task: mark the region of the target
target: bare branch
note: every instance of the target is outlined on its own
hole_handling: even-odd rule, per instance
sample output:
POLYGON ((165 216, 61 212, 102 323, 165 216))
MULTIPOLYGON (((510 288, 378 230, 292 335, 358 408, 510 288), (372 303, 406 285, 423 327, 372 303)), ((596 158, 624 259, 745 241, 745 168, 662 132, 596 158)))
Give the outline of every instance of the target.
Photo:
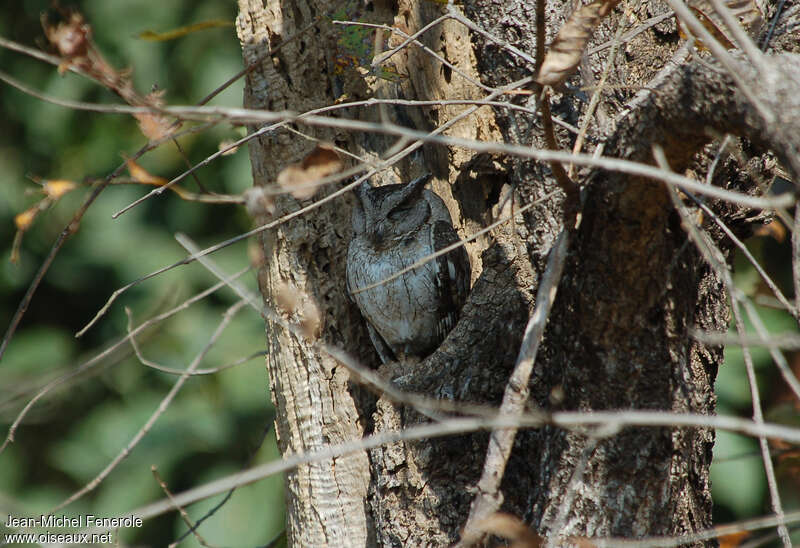
POLYGON ((744 29, 731 11, 722 0, 709 0, 713 7, 735 39, 738 45, 748 58, 750 62, 760 74, 761 78, 767 78, 764 72, 763 61, 764 56, 757 46, 744 29))
MULTIPOLYGON (((744 341, 744 336, 746 332, 739 309, 738 291, 734 285, 730 270, 721 251, 706 233, 696 226, 685 206, 678 197, 674 188, 668 187, 669 194, 675 208, 682 217, 682 226, 705 259, 723 280, 730 296, 736 328, 740 338, 745 366, 749 383, 753 409, 753 420, 759 424, 763 424, 764 420, 752 356, 749 349, 744 341)), ((759 442, 773 509, 778 518, 782 519, 784 515, 768 445, 767 439, 761 436, 759 442)), ((665 169, 669 169, 663 150, 658 147, 654 147, 654 156, 659 166, 665 169)), ((785 523, 779 523, 778 532, 787 548, 791 548, 791 543, 785 523)))
MULTIPOLYGON (((523 416, 511 417, 497 416, 493 418, 452 418, 440 423, 431 423, 409 427, 402 431, 386 431, 358 440, 353 440, 305 453, 292 455, 284 459, 263 464, 189 490, 174 496, 174 500, 167 499, 144 506, 125 514, 148 519, 171 511, 175 504, 185 506, 224 492, 233 487, 247 485, 269 476, 290 470, 302 464, 328 459, 396 442, 456 435, 483 430, 497 430, 506 428, 539 427, 546 424, 569 429, 599 428, 611 430, 637 426, 664 427, 713 428, 736 432, 755 437, 760 436, 779 438, 791 443, 800 443, 800 429, 772 423, 757 424, 753 421, 730 416, 715 416, 654 411, 628 411, 584 412, 559 412, 549 415, 528 413, 523 416)), ((770 517, 763 520, 753 520, 752 529, 775 526, 775 519, 770 517)), ((800 510, 786 515, 786 522, 800 522, 800 510)), ((100 528, 88 532, 103 532, 100 528)), ((715 538, 718 532, 707 538, 715 538)))
MULTIPOLYGON (((673 173, 666 173, 654 167, 626 160, 610 158, 598 158, 584 154, 575 155, 557 151, 532 149, 527 147, 502 143, 485 142, 437 135, 461 118, 457 117, 430 133, 423 132, 389 124, 380 124, 361 121, 310 115, 303 115, 285 111, 281 112, 262 111, 239 108, 205 107, 165 107, 157 109, 150 107, 128 107, 120 105, 114 111, 129 113, 156 111, 182 118, 203 120, 222 119, 238 123, 281 122, 297 122, 316 126, 382 133, 412 139, 418 142, 401 154, 406 155, 423 143, 429 142, 450 146, 462 147, 476 152, 501 153, 548 162, 574 163, 578 165, 595 167, 655 179, 691 191, 754 208, 784 207, 794 204, 794 197, 787 195, 770 198, 760 198, 701 184, 673 173)), ((513 83, 515 88, 530 78, 513 83)), ((474 112, 468 109, 462 116, 466 116, 474 112)), ((332 199, 333 194, 323 200, 332 199)), ((4 75, 0 73, 0 81, 4 75)))
MULTIPOLYGON (((199 543, 203 546, 210 548, 212 548, 196 530, 196 524, 194 524, 186 511, 182 506, 175 504, 175 508, 179 513, 181 517, 190 529, 199 543)), ((152 464, 151 471, 155 479, 169 500, 173 500, 173 495, 166 483, 160 475, 156 466, 152 464)), ((171 543, 168 548, 174 548, 178 543, 171 543)))
MULTIPOLYGON (((695 35, 701 38, 717 59, 727 70, 729 75, 734 81, 739 89, 757 110, 767 124, 773 124, 775 120, 775 114, 755 93, 748 82, 743 78, 740 66, 725 49, 691 12, 686 5, 678 0, 664 0, 674 10, 676 14, 689 28, 695 35)), ((759 63, 758 70, 762 70, 759 63)))
POLYGON ((162 400, 158 407, 125 447, 93 480, 52 509, 49 513, 53 513, 65 507, 93 490, 114 470, 119 463, 127 457, 139 442, 150 430, 158 419, 162 415, 188 379, 214 345, 219 337, 238 311, 244 306, 244 302, 240 301, 233 305, 225 312, 221 321, 210 337, 207 343, 195 357, 187 368, 184 374, 179 377, 169 392, 162 400))
MULTIPOLYGON (((514 370, 506 386, 500 410, 501 416, 521 416, 529 402, 529 381, 538 350, 556 294, 568 251, 571 229, 565 228, 560 233, 550 252, 546 268, 538 287, 535 307, 527 325, 514 370)), ((473 530, 476 524, 498 510, 501 503, 498 492, 517 431, 513 428, 499 430, 493 430, 489 442, 482 476, 477 485, 478 493, 472 503, 469 516, 462 537, 462 544, 469 544, 477 532, 473 530)))

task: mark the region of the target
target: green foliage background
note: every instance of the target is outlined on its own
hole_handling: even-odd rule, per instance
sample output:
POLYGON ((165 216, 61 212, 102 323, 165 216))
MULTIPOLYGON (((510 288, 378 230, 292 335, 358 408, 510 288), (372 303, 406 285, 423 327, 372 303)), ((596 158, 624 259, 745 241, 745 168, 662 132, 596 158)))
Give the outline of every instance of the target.
MULTIPOLYGON (((0 437, 29 399, 47 382, 74 369, 126 333, 126 306, 139 323, 217 282, 198 264, 181 267, 137 286, 115 303, 107 317, 80 340, 73 336, 92 317, 116 288, 186 256, 172 235, 183 231, 204 247, 249 229, 251 223, 240 206, 191 204, 170 193, 151 199, 115 220, 110 215, 151 189, 125 185, 108 188, 86 214, 79 230, 57 256, 0 365, 0 437)), ((0 456, 0 514, 38 515, 49 510, 98 474, 142 426, 178 377, 144 367, 126 346, 87 373, 52 391, 36 405, 18 431, 16 439, 0 456)), ((155 464, 174 493, 278 456, 271 427, 274 412, 267 394, 268 380, 261 356, 249 362, 217 374, 192 378, 135 451, 93 492, 66 508, 66 514, 118 515, 164 496, 149 470, 155 464)), ((79 181, 106 175, 147 142, 130 117, 75 111, 45 103, 4 85, 0 86, 0 322, 5 330, 27 287, 56 238, 88 194, 89 186, 74 191, 39 218, 25 235, 19 265, 8 263, 14 232, 13 218, 39 199, 28 176, 79 181)), ((170 42, 147 42, 136 37, 143 30, 164 31, 210 19, 234 20, 237 8, 233 1, 86 0, 75 4, 91 24, 98 47, 116 68, 130 67, 140 94, 159 86, 170 104, 193 104, 241 69, 241 55, 233 27, 204 30, 170 42)), ((712 477, 718 522, 769 513, 763 466, 754 440, 723 433, 717 436, 712 477)), ((243 546, 265 544, 283 529, 282 477, 273 477, 239 490, 199 531, 213 545, 243 546)), ((163 365, 183 369, 202 348, 235 297, 226 288, 147 333, 140 341, 145 355, 163 365)), ((0 69, 49 95, 83 101, 119 103, 119 98, 91 81, 71 73, 60 76, 52 66, 0 48, 0 69)), ((247 308, 239 313, 200 367, 217 367, 264 349, 263 321, 247 308)), ((0 35, 27 45, 44 44, 39 15, 50 6, 47 0, 26 0, 3 5, 0 35)), ((730 348, 716 384, 720 412, 751 416, 750 398, 740 350, 730 348)), ((212 192, 237 194, 252 186, 246 147, 197 172, 200 179, 212 192)), ((767 417, 780 422, 797 422, 796 410, 780 401, 782 386, 765 351, 755 356, 767 417)), ((143 545, 163 545, 187 531, 180 517, 175 513, 148 521, 142 529, 123 531, 123 541, 143 545)), ((243 136, 243 130, 221 126, 180 140, 193 164, 217 150, 219 142, 243 136)), ((751 243, 761 259, 791 295, 787 245, 758 237, 751 243)), ((175 147, 167 143, 140 161, 151 172, 171 179, 186 167, 175 147)), ((229 274, 247 266, 245 243, 213 255, 229 274)), ((796 330, 796 324, 786 314, 761 307, 771 332, 796 330)), ((782 493, 787 510, 799 505, 795 480, 779 466, 782 493)), ((241 80, 213 100, 212 105, 241 106, 241 80)), ((739 282, 758 292, 752 271, 741 260, 737 266, 739 282)), ((196 520, 221 499, 217 497, 188 508, 196 520)), ((196 184, 188 178, 181 184, 196 192, 196 184)), ((245 281, 255 291, 252 273, 245 281)), ((199 544, 190 536, 183 545, 199 544)))
MULTIPOLYGON (((0 365, 0 436, 5 437, 9 425, 24 405, 47 381, 72 370, 127 333, 124 307, 130 307, 135 325, 214 284, 217 280, 198 264, 185 266, 143 283, 125 295, 98 326, 78 340, 73 334, 89 321, 115 289, 187 255, 172 235, 183 231, 203 248, 252 228, 243 207, 186 202, 168 192, 113 220, 111 214, 152 189, 148 187, 124 185, 109 187, 90 208, 77 232, 58 254, 0 365)), ((97 475, 124 448, 158 406, 178 377, 143 367, 127 345, 87 373, 52 391, 32 409, 13 442, 0 456, 0 515, 36 516, 48 511, 97 475)), ((149 470, 154 464, 174 494, 279 455, 271 428, 273 416, 263 355, 215 375, 190 378, 167 411, 132 453, 95 491, 64 509, 66 515, 116 516, 165 496, 149 470)), ((72 192, 38 218, 24 237, 18 265, 8 262, 14 233, 13 217, 42 197, 27 176, 82 181, 89 177, 102 178, 147 142, 131 117, 74 111, 40 101, 2 84, 0 135, 0 321, 4 332, 24 292, 56 238, 91 190, 86 186, 72 192)), ((242 68, 241 54, 234 30, 235 2, 174 0, 87 1, 74 4, 91 25, 98 48, 118 70, 130 66, 138 92, 147 93, 154 85, 166 91, 164 98, 170 104, 194 104, 242 68), (226 19, 232 26, 196 32, 171 42, 150 42, 136 38, 144 30, 164 31, 210 19, 226 19)), ((200 532, 211 545, 265 545, 283 529, 282 477, 274 477, 236 491, 231 500, 201 526, 200 532)), ((184 370, 205 344, 236 296, 225 288, 145 334, 140 340, 144 356, 165 366, 184 370)), ((71 73, 59 75, 53 66, 0 49, 0 70, 49 95, 83 101, 121 103, 118 97, 85 78, 71 73)), ((264 349, 264 323, 254 311, 244 308, 199 367, 213 369, 264 349)), ((0 36, 31 46, 46 44, 39 19, 49 0, 4 3, 0 20, 0 36)), ((197 172, 202 185, 215 193, 238 194, 252 185, 247 147, 197 172)), ((188 530, 176 512, 123 532, 123 542, 163 546, 188 530)), ((244 129, 221 126, 179 140, 193 164, 216 151, 220 141, 242 137, 244 129)), ((171 179, 186 167, 174 144, 165 144, 139 162, 152 173, 171 179)), ((248 265, 245 242, 213 256, 229 274, 248 265)), ((243 85, 239 80, 209 104, 241 107, 243 85)), ((219 496, 187 509, 195 521, 220 500, 219 496)), ((193 192, 199 189, 190 177, 181 184, 193 192)), ((242 279, 255 292, 253 273, 242 279)), ((182 545, 199 545, 191 535, 182 545)))

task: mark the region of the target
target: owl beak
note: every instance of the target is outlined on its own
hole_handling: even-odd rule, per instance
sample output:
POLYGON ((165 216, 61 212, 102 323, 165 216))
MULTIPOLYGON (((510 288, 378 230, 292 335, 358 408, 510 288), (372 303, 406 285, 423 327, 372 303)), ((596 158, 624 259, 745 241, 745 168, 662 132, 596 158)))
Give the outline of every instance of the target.
POLYGON ((372 234, 372 238, 373 242, 376 246, 380 246, 384 242, 385 236, 385 232, 384 227, 378 226, 372 234))

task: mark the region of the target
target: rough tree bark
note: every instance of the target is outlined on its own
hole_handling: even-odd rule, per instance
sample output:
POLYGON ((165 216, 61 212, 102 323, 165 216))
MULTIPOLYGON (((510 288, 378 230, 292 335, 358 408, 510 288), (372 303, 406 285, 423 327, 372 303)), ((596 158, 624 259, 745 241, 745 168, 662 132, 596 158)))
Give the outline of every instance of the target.
MULTIPOLYGON (((726 330, 728 311, 722 283, 688 240, 662 184, 595 169, 583 169, 576 176, 584 191, 583 222, 574 242, 530 387, 532 402, 547 410, 655 409, 713 414, 713 383, 723 350, 692 341, 689 329, 726 330)), ((531 63, 450 18, 418 39, 460 70, 447 68, 413 44, 390 59, 399 78, 366 76, 370 58, 346 62, 345 27, 332 24, 331 18, 389 25, 411 34, 447 11, 441 3, 424 1, 240 0, 237 27, 248 73, 245 107, 302 112, 343 101, 376 98, 433 100, 482 98, 488 93, 478 85, 500 87, 532 74, 531 63)), ((503 508, 545 535, 634 537, 683 534, 711 526, 709 473, 714 433, 704 429, 629 428, 619 432, 565 431, 548 427, 519 433, 503 482, 503 508)), ((651 163, 651 145, 662 145, 673 170, 703 172, 710 129, 750 138, 740 148, 754 159, 746 170, 729 157, 714 177, 714 184, 752 193, 774 164, 764 152, 770 148, 796 178, 798 135, 796 77, 800 61, 791 55, 769 65, 776 88, 757 90, 776 112, 783 112, 780 129, 763 124, 723 72, 675 53, 680 45, 673 21, 667 20, 627 41, 611 63, 609 84, 589 133, 588 150, 603 142, 604 155, 651 163), (780 102, 795 102, 792 116, 780 102)), ((445 439, 397 443, 299 467, 287 477, 288 534, 291 546, 448 545, 459 538, 485 457, 486 433, 445 439)), ((498 404, 515 359, 548 251, 561 228, 561 194, 556 195, 468 246, 473 268, 474 287, 457 326, 437 351, 422 362, 384 371, 402 389, 452 400, 498 404)), ((269 383, 278 414, 276 429, 282 454, 288 455, 428 420, 384 398, 374 399, 350 383, 344 366, 276 325, 267 325, 269 383)), ((345 349, 365 364, 378 365, 359 314, 346 295, 344 276, 351 197, 344 196, 283 224, 263 237, 259 283, 268 306, 284 291, 320 310, 321 324, 313 336, 345 349)), ((462 235, 467 236, 504 213, 558 190, 546 164, 427 145, 377 177, 380 182, 407 180, 422 169, 432 171, 462 235)), ((466 0, 454 8, 497 38, 532 55, 535 41, 534 1, 481 2, 466 0)), ((543 147, 540 119, 527 112, 484 107, 447 130, 447 135, 543 147)), ((272 185, 280 169, 301 159, 315 143, 281 129, 249 144, 255 185, 272 185)), ((397 123, 428 131, 453 120, 469 105, 428 107, 374 107, 344 110, 339 116, 397 123)), ((392 144, 387 138, 298 126, 303 131, 374 161, 392 144)), ((582 91, 553 96, 553 114, 575 125, 588 104, 582 91)), ((592 86, 608 61, 608 51, 588 57, 575 84, 592 86)), ((260 224, 309 204, 284 195, 261 211, 260 224)), ((627 17, 631 27, 667 9, 658 2, 632 2, 627 17)), ((715 209, 742 232, 752 223, 741 208, 715 202, 715 209)), ((574 3, 549 1, 548 42, 574 3)), ((594 45, 613 37, 621 16, 619 10, 598 29, 594 45)), ((534 108, 535 98, 513 94, 498 99, 534 108)), ((571 150, 576 135, 559 128, 560 146, 571 150)), ((720 234, 714 234, 723 250, 731 250, 720 234)), ((385 34, 391 48, 403 39, 385 34)))

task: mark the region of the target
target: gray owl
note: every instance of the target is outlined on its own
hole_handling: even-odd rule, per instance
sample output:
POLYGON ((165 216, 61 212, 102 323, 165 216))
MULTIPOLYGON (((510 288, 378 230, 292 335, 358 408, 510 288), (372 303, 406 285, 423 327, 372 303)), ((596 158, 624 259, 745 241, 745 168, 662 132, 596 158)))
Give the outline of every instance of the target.
POLYGON ((348 290, 367 322, 370 337, 383 363, 410 356, 423 357, 435 350, 455 324, 469 290, 471 269, 466 252, 462 246, 434 259, 400 277, 371 289, 359 292, 355 290, 377 283, 437 251, 459 241, 446 205, 437 194, 424 188, 431 175, 427 174, 407 184, 390 185, 374 188, 365 182, 355 190, 357 201, 352 218, 354 234, 349 246, 346 265, 348 290))

